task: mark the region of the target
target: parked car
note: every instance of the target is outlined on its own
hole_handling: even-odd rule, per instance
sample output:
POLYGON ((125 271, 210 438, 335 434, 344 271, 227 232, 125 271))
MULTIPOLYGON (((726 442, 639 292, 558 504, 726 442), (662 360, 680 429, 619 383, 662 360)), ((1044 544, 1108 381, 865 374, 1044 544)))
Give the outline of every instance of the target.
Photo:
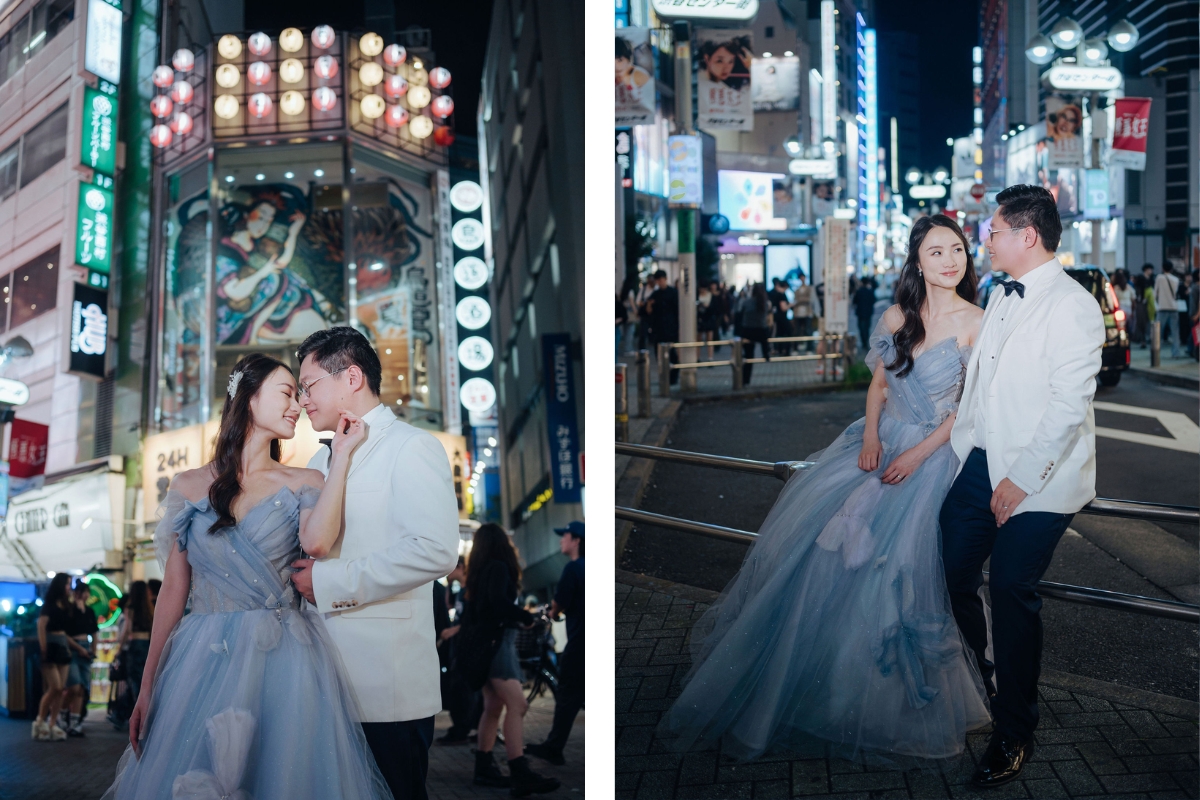
POLYGON ((1098 378, 1102 386, 1112 387, 1119 383, 1122 372, 1129 368, 1131 357, 1130 343, 1126 329, 1127 311, 1120 307, 1111 282, 1102 268, 1086 264, 1078 267, 1065 269, 1066 273, 1076 280, 1096 298, 1103 313, 1106 332, 1106 339, 1102 354, 1102 365, 1098 378))

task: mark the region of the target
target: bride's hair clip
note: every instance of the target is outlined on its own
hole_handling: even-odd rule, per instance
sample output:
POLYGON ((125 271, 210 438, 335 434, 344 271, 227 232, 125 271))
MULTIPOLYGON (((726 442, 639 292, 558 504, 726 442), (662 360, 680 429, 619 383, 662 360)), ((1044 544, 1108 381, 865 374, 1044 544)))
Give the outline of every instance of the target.
POLYGON ((235 398, 238 387, 244 373, 243 371, 239 370, 231 373, 227 386, 227 393, 230 399, 235 398))

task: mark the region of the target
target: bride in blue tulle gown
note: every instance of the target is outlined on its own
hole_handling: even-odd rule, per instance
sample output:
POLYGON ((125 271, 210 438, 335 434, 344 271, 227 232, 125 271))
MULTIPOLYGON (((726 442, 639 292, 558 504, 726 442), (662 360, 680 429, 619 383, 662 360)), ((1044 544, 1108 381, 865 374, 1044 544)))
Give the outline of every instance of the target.
POLYGON ((660 722, 659 737, 679 750, 719 745, 723 755, 749 760, 774 747, 821 744, 827 753, 869 761, 874 754, 948 758, 964 750, 966 732, 985 726, 991 720, 982 681, 964 646, 951 611, 939 552, 938 513, 958 466, 948 441, 970 351, 983 314, 974 304, 976 280, 968 242, 954 221, 939 215, 915 222, 893 305, 872 333, 867 363, 874 373, 865 417, 852 424, 785 485, 739 572, 692 631, 694 662, 681 694, 660 722))
MULTIPOLYGON (((231 375, 213 463, 174 478, 154 540, 165 575, 156 606, 145 676, 130 724, 130 742, 105 799, 145 798, 267 800, 392 798, 359 725, 358 706, 320 615, 302 607, 289 579, 291 563, 304 551, 317 557, 327 552, 338 532, 346 470, 331 469, 328 487, 319 472, 278 464, 280 438, 293 438, 300 411, 296 382, 286 365, 263 354, 243 356, 231 375)), ((346 462, 365 434, 361 420, 346 415, 338 425, 333 460, 346 462)))

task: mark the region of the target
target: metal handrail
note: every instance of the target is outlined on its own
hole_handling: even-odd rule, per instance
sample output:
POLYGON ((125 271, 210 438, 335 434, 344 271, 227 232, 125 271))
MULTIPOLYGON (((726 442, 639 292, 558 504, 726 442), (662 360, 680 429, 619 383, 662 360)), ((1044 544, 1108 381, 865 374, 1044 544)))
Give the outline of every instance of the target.
MULTIPOLYGON (((798 470, 814 466, 816 462, 792 461, 770 462, 712 455, 637 444, 617 443, 615 452, 619 455, 627 455, 730 470, 747 473, 773 476, 786 481, 798 470)), ((1156 521, 1200 523, 1200 508, 1190 506, 1130 501, 1107 498, 1097 498, 1079 511, 1087 514, 1156 521)))
MULTIPOLYGON (((1123 610, 1150 616, 1200 623, 1200 606, 1117 592, 1039 580, 1036 587, 1041 595, 1070 602, 1104 608, 1123 610)), ((750 544, 758 539, 758 534, 741 530, 687 520, 625 507, 615 507, 615 518, 696 534, 723 541, 750 544)), ((983 572, 984 578, 988 582, 989 573, 983 572)))

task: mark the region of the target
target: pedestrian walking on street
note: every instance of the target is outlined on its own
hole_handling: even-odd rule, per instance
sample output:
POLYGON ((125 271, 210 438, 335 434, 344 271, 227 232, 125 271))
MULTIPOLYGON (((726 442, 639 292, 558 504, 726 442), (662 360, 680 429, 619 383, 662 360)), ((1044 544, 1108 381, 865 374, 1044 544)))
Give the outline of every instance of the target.
POLYGON ((1042 655, 1041 599, 1036 590, 1073 515, 1095 498, 1096 454, 1093 400, 1106 336, 1102 313, 1092 294, 1065 273, 1055 254, 1061 239, 1062 225, 1053 195, 1041 186, 1015 185, 1000 192, 987 245, 994 265, 1011 277, 994 291, 968 369, 950 441, 959 466, 939 516, 942 555, 954 616, 986 686, 996 726, 972 780, 979 787, 999 786, 1017 778, 1032 756, 1039 716, 1037 683, 1042 655), (989 560, 990 620, 982 600, 983 566, 989 560))
MULTIPOLYGON (((774 336, 780 338, 793 336, 790 314, 791 299, 787 296, 787 283, 781 279, 775 278, 772 282, 773 289, 767 294, 771 303, 774 328, 774 336)), ((774 345, 775 354, 780 355, 789 355, 791 351, 793 342, 779 342, 774 345)))
MULTIPOLYGON (((649 318, 650 341, 654 345, 677 342, 679 331, 679 294, 677 289, 669 284, 666 271, 658 270, 652 276, 656 288, 646 303, 646 314, 649 318)), ((670 369, 669 385, 677 385, 679 378, 678 369, 670 369)), ((678 364, 678 351, 674 348, 669 349, 669 360, 671 364, 678 364)))
POLYGON ((1162 272, 1156 277, 1154 284, 1154 301, 1160 326, 1160 343, 1171 342, 1171 358, 1180 358, 1180 316, 1178 310, 1177 298, 1179 286, 1179 279, 1174 273, 1174 266, 1168 261, 1163 264, 1162 272))
POLYGON ((1143 265, 1141 276, 1134 287, 1137 293, 1140 326, 1139 335, 1139 342, 1143 348, 1147 347, 1152 337, 1152 325, 1156 318, 1155 296, 1154 289, 1154 264, 1147 263, 1143 265))
POLYGON ((1194 360, 1200 360, 1200 330, 1198 326, 1200 322, 1200 270, 1192 270, 1192 281, 1188 295, 1189 316, 1188 329, 1190 336, 1189 340, 1192 344, 1191 354, 1194 360))
MULTIPOLYGON (((755 283, 739 303, 737 313, 740 335, 743 340, 743 356, 747 361, 753 357, 755 344, 759 345, 763 358, 769 361, 770 357, 768 342, 770 336, 773 319, 772 307, 763 283, 755 283)), ((743 363, 743 386, 749 386, 754 364, 743 363)))
POLYGON ((875 293, 875 282, 869 278, 865 278, 854 293, 852 298, 859 329, 859 352, 865 352, 869 339, 876 300, 875 293))
MULTIPOLYGON (((798 286, 794 289, 792 310, 793 318, 793 336, 806 337, 812 335, 812 320, 814 316, 815 294, 812 286, 807 283, 803 272, 797 272, 798 286)), ((814 351, 814 342, 803 343, 802 349, 810 353, 814 351)))
POLYGON ((552 620, 565 613, 568 639, 559 661, 558 675, 559 679, 552 729, 544 743, 527 745, 525 752, 557 765, 564 765, 563 750, 567 742, 576 717, 584 704, 584 629, 585 625, 584 596, 585 565, 584 560, 584 522, 574 520, 567 527, 554 529, 560 537, 560 550, 570 561, 563 569, 549 613, 552 620))
MULTIPOLYGON (((151 602, 148 584, 144 581, 135 581, 129 586, 128 599, 120 623, 118 638, 119 648, 125 672, 126 700, 120 704, 120 708, 132 711, 140 693, 145 667, 149 653, 155 606, 151 602)), ((123 724, 127 719, 120 719, 123 724)))
POLYGON ((1191 272, 1184 272, 1179 282, 1176 295, 1176 308, 1178 315, 1178 323, 1179 337, 1184 344, 1189 357, 1193 357, 1193 347, 1191 333, 1189 298, 1193 283, 1193 276, 1191 272))
POLYGON ((58 573, 52 579, 44 597, 37 624, 41 671, 44 690, 32 726, 31 737, 39 741, 64 741, 68 735, 58 724, 59 714, 66 696, 66 682, 72 659, 71 640, 67 633, 73 616, 73 603, 70 594, 70 574, 58 573))
POLYGON ((1131 345, 1135 341, 1138 328, 1136 293, 1127 271, 1123 269, 1117 269, 1112 278, 1112 282, 1117 299, 1118 307, 1124 311, 1126 317, 1125 324, 1127 336, 1131 345))
POLYGON ((439 653, 445 670, 442 684, 443 704, 450 714, 452 723, 448 732, 434 742, 442 746, 467 744, 472 731, 477 728, 482 709, 482 698, 478 689, 472 689, 464 676, 460 663, 462 638, 457 635, 461 630, 465 605, 462 596, 466 581, 465 561, 460 555, 458 565, 447 577, 449 586, 445 588, 445 600, 449 609, 454 611, 454 624, 442 632, 439 653), (452 591, 456 582, 460 588, 457 592, 452 591))
POLYGON ((464 653, 466 674, 472 688, 483 690, 484 710, 479 723, 478 746, 475 756, 474 784, 483 786, 508 787, 514 796, 547 793, 560 787, 560 781, 533 773, 524 752, 523 720, 528 708, 521 686, 523 676, 516 648, 517 628, 532 626, 534 615, 515 604, 519 595, 521 576, 517 552, 504 529, 495 524, 487 523, 475 530, 467 570, 467 603, 460 645, 468 651, 464 653), (502 712, 504 716, 504 743, 510 774, 504 775, 495 762, 492 751, 496 741, 502 712))
POLYGON ((851 424, 827 448, 808 457, 817 464, 797 474, 784 486, 738 573, 692 631, 698 649, 682 693, 664 717, 658 730, 668 745, 682 749, 720 747, 721 755, 747 761, 776 746, 818 746, 844 758, 872 762, 899 755, 931 759, 950 759, 965 750, 967 733, 991 721, 981 678, 954 623, 939 558, 936 517, 958 464, 948 442, 964 371, 983 313, 974 303, 976 278, 968 241, 951 217, 920 217, 913 225, 897 303, 886 311, 873 334, 867 364, 873 373, 865 417, 851 424))
POLYGON ((91 669, 95 656, 95 638, 98 632, 98 622, 95 614, 87 604, 91 599, 90 589, 82 579, 76 579, 72 597, 74 607, 72 617, 67 632, 74 643, 72 658, 67 680, 67 735, 73 737, 84 737, 82 723, 87 714, 87 705, 90 698, 91 678, 91 669))

